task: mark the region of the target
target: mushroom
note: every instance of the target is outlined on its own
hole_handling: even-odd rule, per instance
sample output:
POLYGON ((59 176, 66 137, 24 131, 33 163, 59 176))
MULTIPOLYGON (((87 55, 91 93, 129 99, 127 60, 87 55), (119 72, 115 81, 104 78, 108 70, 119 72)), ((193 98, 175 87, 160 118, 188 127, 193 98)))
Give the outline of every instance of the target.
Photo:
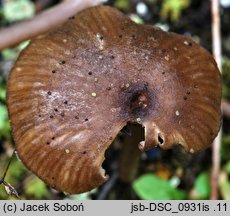
POLYGON ((213 57, 190 38, 173 33, 168 33, 149 25, 137 25, 116 9, 106 6, 100 6, 87 9, 70 19, 62 26, 32 40, 28 47, 22 52, 9 76, 8 85, 7 101, 13 136, 18 154, 24 164, 49 185, 60 191, 71 193, 81 193, 94 188, 105 182, 108 178, 101 166, 103 162, 105 151, 115 138, 119 131, 128 123, 134 123, 141 124, 145 129, 145 140, 139 143, 139 150, 144 151, 157 146, 166 149, 178 144, 183 146, 187 151, 193 153, 204 149, 210 145, 219 131, 221 119, 220 103, 221 99, 221 77, 213 57))

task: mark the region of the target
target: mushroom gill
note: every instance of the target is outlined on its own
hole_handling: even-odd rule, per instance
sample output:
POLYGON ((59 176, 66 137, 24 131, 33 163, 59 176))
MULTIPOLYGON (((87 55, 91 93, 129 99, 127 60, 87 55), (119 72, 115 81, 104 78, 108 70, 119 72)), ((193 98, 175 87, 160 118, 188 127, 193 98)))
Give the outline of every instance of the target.
POLYGON ((145 128, 145 141, 140 143, 139 148, 144 151, 158 145, 163 148, 169 148, 173 145, 178 144, 183 145, 187 151, 194 152, 204 149, 209 146, 217 134, 220 126, 221 77, 216 64, 211 55, 189 38, 173 33, 168 33, 149 25, 137 25, 119 11, 108 6, 101 6, 86 9, 60 27, 32 40, 29 46, 22 52, 9 76, 8 85, 7 101, 13 134, 19 156, 25 165, 48 184, 58 190, 70 193, 80 193, 96 187, 106 181, 107 177, 101 167, 105 151, 122 128, 129 122, 142 124, 145 128))

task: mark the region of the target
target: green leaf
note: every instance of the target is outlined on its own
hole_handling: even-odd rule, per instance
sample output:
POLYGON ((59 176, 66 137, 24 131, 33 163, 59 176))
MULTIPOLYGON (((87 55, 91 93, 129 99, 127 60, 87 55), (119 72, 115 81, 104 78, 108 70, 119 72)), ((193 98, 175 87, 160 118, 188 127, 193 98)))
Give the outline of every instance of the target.
POLYGON ((28 195, 35 197, 36 199, 40 199, 46 197, 46 196, 48 193, 49 192, 44 182, 42 181, 38 178, 34 176, 32 179, 30 179, 25 186, 25 193, 28 195))
POLYGON ((22 163, 23 162, 19 161, 15 156, 11 163, 9 169, 7 173, 6 180, 11 183, 14 184, 16 184, 25 173, 27 169, 25 167, 22 163))
POLYGON ((133 184, 133 188, 136 193, 141 199, 148 200, 178 200, 185 199, 186 195, 184 191, 178 189, 173 187, 168 181, 161 179, 158 177, 152 174, 146 174, 135 180, 133 184))
POLYGON ((230 159, 224 167, 224 170, 229 174, 230 174, 230 159))
POLYGON ((17 58, 18 54, 19 53, 15 52, 15 50, 10 48, 6 48, 8 49, 5 49, 2 51, 2 55, 4 59, 9 60, 15 60, 17 58))
POLYGON ((3 14, 6 20, 10 22, 18 21, 20 20, 27 19, 33 17, 35 10, 33 3, 29 0, 13 0, 9 1, 6 1, 4 5, 3 3, 3 14))
POLYGON ((165 18, 170 17, 173 21, 177 21, 180 17, 182 10, 186 8, 190 5, 190 0, 164 0, 163 3, 161 11, 161 16, 163 19, 167 19, 165 18))
POLYGON ((230 200, 230 182, 227 181, 223 182, 220 186, 220 192, 222 196, 223 199, 226 200, 230 200))
POLYGON ((5 123, 8 118, 7 110, 5 106, 1 104, 0 105, 0 130, 4 130, 3 129, 5 125, 5 123))
POLYGON ((222 199, 226 200, 230 200, 230 181, 228 179, 228 173, 227 173, 223 171, 221 171, 219 175, 219 186, 220 192, 222 199))
POLYGON ((210 178, 208 173, 206 172, 202 172, 204 173, 199 174, 195 181, 194 186, 195 191, 197 192, 200 199, 205 199, 209 197, 211 188, 210 187, 210 178))
POLYGON ((91 200, 91 197, 89 197, 93 194, 96 194, 97 193, 97 189, 93 189, 93 190, 83 193, 79 194, 71 195, 64 199, 65 200, 91 200))
POLYGON ((7 138, 11 137, 10 136, 10 125, 8 119, 8 115, 7 111, 6 106, 0 103, 0 139, 3 136, 7 138))
POLYGON ((4 59, 9 60, 16 61, 16 60, 18 57, 21 51, 29 45, 30 41, 31 40, 26 40, 28 41, 25 41, 19 44, 17 47, 13 48, 7 48, 2 51, 2 55, 4 59))
POLYGON ((131 20, 137 24, 143 24, 144 22, 142 18, 137 15, 134 14, 130 16, 131 20))
POLYGON ((0 187, 0 200, 5 200, 9 198, 9 196, 6 192, 3 184, 1 184, 0 187))
POLYGON ((130 2, 126 0, 116 0, 115 4, 113 5, 117 8, 123 10, 128 10, 130 5, 130 2))
POLYGON ((0 85, 0 100, 5 101, 6 97, 6 89, 1 87, 0 85))

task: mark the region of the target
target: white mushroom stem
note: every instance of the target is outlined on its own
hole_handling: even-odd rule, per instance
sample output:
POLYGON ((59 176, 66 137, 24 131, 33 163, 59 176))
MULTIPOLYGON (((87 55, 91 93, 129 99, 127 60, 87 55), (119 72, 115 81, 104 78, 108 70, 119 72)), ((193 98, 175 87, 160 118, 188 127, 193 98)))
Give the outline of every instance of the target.
POLYGON ((12 46, 36 36, 49 30, 65 22, 69 17, 73 16, 80 11, 88 7, 94 6, 102 3, 108 1, 106 0, 66 0, 61 3, 39 14, 32 19, 19 23, 7 28, 0 31, 0 50, 12 46))

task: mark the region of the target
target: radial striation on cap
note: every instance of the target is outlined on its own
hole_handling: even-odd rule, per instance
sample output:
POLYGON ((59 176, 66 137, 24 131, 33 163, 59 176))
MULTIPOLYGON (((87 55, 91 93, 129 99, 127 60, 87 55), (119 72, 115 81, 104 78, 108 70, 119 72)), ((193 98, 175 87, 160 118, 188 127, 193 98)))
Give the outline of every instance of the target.
POLYGON ((96 187, 108 179, 101 167, 104 159, 104 153, 118 133, 128 122, 142 124, 145 128, 145 139, 138 147, 144 151, 158 145, 165 149, 177 144, 184 146, 188 152, 195 152, 207 148, 212 142, 219 131, 221 119, 220 105, 221 99, 221 77, 213 57, 206 51, 189 38, 173 33, 168 33, 152 26, 144 25, 137 25, 119 11, 110 7, 101 6, 86 9, 60 27, 32 40, 29 46, 22 52, 9 76, 8 84, 7 101, 12 130, 18 154, 25 165, 48 184, 58 190, 70 193, 80 193, 96 187))

